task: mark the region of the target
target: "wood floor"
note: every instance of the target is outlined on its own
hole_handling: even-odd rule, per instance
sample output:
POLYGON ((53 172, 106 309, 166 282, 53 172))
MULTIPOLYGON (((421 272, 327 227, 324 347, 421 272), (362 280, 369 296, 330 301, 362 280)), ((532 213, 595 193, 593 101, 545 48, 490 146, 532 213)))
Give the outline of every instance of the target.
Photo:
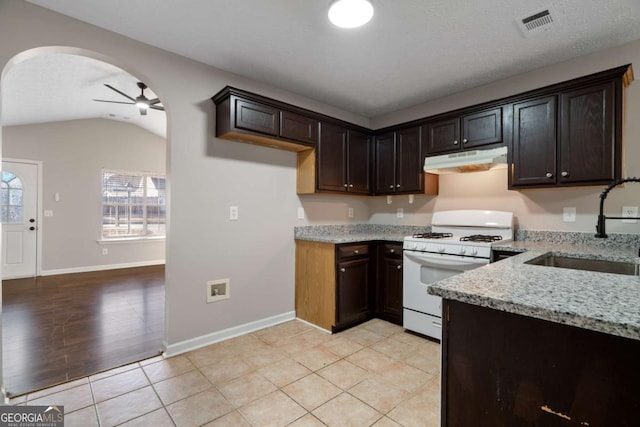
POLYGON ((8 395, 15 396, 160 354, 163 336, 165 291, 164 284, 164 265, 126 269, 2 281, 2 324, 4 379, 8 395))

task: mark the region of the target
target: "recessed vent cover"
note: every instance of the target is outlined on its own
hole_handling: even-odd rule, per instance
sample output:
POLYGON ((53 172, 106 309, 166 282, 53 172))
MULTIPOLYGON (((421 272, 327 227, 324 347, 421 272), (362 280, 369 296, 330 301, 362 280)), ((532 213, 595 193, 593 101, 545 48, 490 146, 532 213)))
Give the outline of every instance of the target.
POLYGON ((556 19, 552 14, 550 8, 544 8, 544 9, 528 14, 527 16, 516 20, 516 21, 524 36, 529 37, 540 33, 548 29, 556 24, 556 19))

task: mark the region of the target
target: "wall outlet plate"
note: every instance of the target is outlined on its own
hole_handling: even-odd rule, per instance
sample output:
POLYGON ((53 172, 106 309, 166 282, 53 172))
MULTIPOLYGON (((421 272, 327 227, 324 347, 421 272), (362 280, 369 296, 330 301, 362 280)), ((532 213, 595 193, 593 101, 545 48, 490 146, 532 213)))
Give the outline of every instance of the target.
POLYGON ((397 218, 402 218, 404 217, 404 213, 403 208, 397 208, 397 218))
POLYGON ((236 206, 230 206, 229 209, 229 220, 238 220, 238 207, 236 206))
MULTIPOLYGON (((638 207, 636 206, 623 206, 622 209, 622 217, 638 217, 638 207)), ((623 223, 632 223, 634 224, 638 222, 636 219, 624 219, 620 221, 623 223)))
POLYGON ((576 208, 574 207, 567 207, 563 208, 563 222, 576 222, 576 208))
POLYGON ((226 278, 224 279, 220 279, 208 281, 206 285, 206 302, 209 303, 215 302, 226 299, 229 299, 230 295, 230 279, 226 278))
POLYGON ((353 218, 354 216, 354 209, 350 207, 348 209, 348 216, 349 218, 353 218))

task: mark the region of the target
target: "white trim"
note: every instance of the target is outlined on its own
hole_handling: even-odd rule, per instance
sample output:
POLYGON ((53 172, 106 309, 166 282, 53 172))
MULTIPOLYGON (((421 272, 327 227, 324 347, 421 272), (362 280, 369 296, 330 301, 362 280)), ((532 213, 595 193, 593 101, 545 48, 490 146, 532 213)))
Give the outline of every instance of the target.
POLYGON ((296 317, 296 321, 297 320, 303 323, 304 323, 309 326, 313 327, 321 331, 322 332, 330 334, 333 334, 333 332, 331 331, 314 324, 300 318, 296 317))
POLYGON ((63 269, 43 270, 41 273, 42 276, 46 276, 64 274, 99 271, 118 269, 139 267, 165 264, 165 260, 152 260, 148 261, 143 261, 127 263, 90 266, 69 268, 63 269))
POLYGON ((201 348, 215 343, 233 338, 296 319, 294 310, 286 313, 247 323, 220 331, 204 335, 169 345, 165 345, 164 357, 171 357, 201 348))
POLYGON ((96 243, 100 245, 107 244, 116 244, 139 243, 166 242, 166 236, 159 236, 157 237, 143 237, 121 238, 107 239, 97 240, 96 243))
MULTIPOLYGON (((36 239, 37 237, 36 246, 36 276, 41 275, 42 267, 42 249, 43 245, 42 240, 44 225, 42 218, 41 210, 43 209, 43 161, 26 159, 8 158, 2 158, 1 161, 3 162, 20 163, 36 165, 37 169, 37 196, 36 217, 37 231, 36 239)), ((6 280, 11 278, 5 277, 1 279, 6 280)))

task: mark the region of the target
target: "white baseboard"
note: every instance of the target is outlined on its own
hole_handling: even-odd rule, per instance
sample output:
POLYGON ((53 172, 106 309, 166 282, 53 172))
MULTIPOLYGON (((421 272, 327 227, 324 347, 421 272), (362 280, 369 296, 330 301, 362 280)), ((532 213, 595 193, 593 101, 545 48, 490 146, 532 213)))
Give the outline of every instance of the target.
POLYGON ((166 357, 171 357, 201 348, 215 343, 246 334, 292 320, 296 319, 294 310, 286 313, 251 322, 241 325, 176 343, 174 344, 166 345, 164 355, 166 357))
POLYGON ((88 272, 108 270, 130 268, 165 264, 165 260, 151 260, 149 261, 145 261, 126 263, 91 266, 69 268, 63 269, 42 270, 40 275, 45 276, 64 274, 88 272))

